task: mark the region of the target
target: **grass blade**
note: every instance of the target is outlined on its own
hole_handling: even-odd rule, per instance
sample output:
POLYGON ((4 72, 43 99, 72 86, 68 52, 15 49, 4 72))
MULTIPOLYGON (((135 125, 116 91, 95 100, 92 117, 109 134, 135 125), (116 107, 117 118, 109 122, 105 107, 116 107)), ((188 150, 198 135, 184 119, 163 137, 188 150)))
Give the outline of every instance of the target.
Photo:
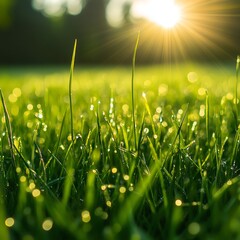
POLYGON ((235 105, 235 109, 236 125, 236 130, 238 127, 238 105, 237 107, 238 103, 238 80, 239 76, 240 60, 240 56, 237 56, 236 67, 236 76, 235 91, 235 99, 234 103, 235 105))
POLYGON ((16 167, 16 164, 14 152, 14 147, 13 140, 12 129, 10 119, 7 108, 4 98, 3 94, 1 89, 0 88, 0 93, 2 105, 4 110, 4 114, 6 123, 6 127, 8 138, 9 145, 11 153, 11 154, 13 161, 14 167, 16 167))
POLYGON ((207 89, 206 92, 206 104, 205 102, 206 106, 206 131, 207 143, 208 147, 210 142, 209 135, 209 97, 207 89))
POLYGON ((167 155, 165 159, 163 159, 162 166, 163 167, 165 163, 170 157, 172 153, 176 142, 181 132, 182 127, 184 120, 185 120, 188 109, 188 104, 187 107, 185 111, 179 126, 177 130, 177 133, 171 144, 171 146, 167 153, 167 155))
POLYGON ((138 34, 134 50, 132 64, 132 73, 131 88, 132 104, 132 117, 133 125, 134 141, 134 145, 135 149, 134 150, 138 149, 137 148, 137 144, 136 131, 136 124, 135 113, 135 109, 134 92, 134 85, 135 73, 136 57, 138 45, 139 43, 140 33, 138 33, 138 34))
POLYGON ((75 39, 73 51, 72 57, 70 70, 69 87, 69 94, 70 110, 71 126, 71 137, 73 143, 74 140, 74 135, 73 118, 73 114, 72 97, 72 85, 73 73, 74 69, 75 59, 77 44, 77 40, 75 39))

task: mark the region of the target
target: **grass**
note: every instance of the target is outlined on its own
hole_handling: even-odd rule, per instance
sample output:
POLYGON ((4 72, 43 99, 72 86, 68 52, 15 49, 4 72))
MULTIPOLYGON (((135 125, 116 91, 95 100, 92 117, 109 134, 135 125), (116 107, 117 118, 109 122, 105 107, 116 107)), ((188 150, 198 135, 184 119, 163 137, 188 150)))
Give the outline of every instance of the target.
POLYGON ((240 239, 239 220, 240 208, 239 148, 240 134, 238 127, 237 87, 239 64, 238 60, 236 72, 233 65, 187 64, 137 67, 135 72, 135 59, 133 60, 132 77, 131 82, 131 68, 123 67, 87 67, 75 68, 73 79, 74 55, 70 71, 70 82, 68 71, 63 69, 13 69, 5 68, 0 71, 1 94, 0 143, 0 239, 124 239, 231 239, 240 239))

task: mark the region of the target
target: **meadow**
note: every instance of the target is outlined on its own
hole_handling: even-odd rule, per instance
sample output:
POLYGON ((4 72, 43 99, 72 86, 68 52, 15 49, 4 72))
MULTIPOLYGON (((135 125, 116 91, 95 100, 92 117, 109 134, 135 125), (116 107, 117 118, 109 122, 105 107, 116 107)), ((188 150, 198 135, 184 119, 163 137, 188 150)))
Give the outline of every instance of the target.
POLYGON ((131 67, 103 67, 75 66, 74 70, 63 67, 0 68, 1 103, 0 115, 0 238, 5 240, 16 239, 30 240, 37 239, 102 239, 106 240, 121 239, 141 240, 154 239, 240 239, 240 213, 239 142, 240 138, 238 92, 238 64, 216 64, 185 63, 149 66, 136 66, 133 77, 131 67))

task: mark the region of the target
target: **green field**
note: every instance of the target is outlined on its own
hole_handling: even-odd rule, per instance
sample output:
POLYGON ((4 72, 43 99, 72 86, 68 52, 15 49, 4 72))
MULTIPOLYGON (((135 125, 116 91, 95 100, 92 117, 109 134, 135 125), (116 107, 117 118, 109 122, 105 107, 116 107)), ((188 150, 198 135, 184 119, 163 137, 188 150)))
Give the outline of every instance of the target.
POLYGON ((0 86, 3 96, 0 108, 0 239, 22 239, 26 240, 39 239, 102 239, 106 240, 125 239, 137 240, 145 239, 240 239, 240 195, 239 110, 237 87, 236 63, 227 64, 195 64, 191 63, 171 65, 137 66, 135 70, 134 87, 133 92, 131 87, 132 67, 98 67, 76 66, 74 70, 72 85, 69 92, 69 69, 63 67, 7 68, 0 68, 0 86), (134 109, 131 103, 134 97, 134 109))

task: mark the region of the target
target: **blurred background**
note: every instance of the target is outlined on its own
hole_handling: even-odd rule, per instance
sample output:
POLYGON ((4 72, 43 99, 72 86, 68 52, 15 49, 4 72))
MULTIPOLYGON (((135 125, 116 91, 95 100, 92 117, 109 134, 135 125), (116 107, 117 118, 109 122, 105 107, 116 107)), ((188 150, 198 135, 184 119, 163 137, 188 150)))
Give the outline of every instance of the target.
POLYGON ((152 13, 143 12, 150 0, 0 0, 0 65, 49 64, 65 64, 70 62, 74 39, 78 39, 77 61, 88 64, 126 64, 131 62, 134 45, 139 31, 141 35, 138 53, 137 62, 145 64, 150 63, 185 61, 211 61, 220 60, 227 61, 235 59, 240 52, 240 0, 183 0, 175 1, 182 8, 182 19, 174 28, 166 29, 152 20, 150 14, 159 15, 163 14, 157 7, 151 9, 152 13))

